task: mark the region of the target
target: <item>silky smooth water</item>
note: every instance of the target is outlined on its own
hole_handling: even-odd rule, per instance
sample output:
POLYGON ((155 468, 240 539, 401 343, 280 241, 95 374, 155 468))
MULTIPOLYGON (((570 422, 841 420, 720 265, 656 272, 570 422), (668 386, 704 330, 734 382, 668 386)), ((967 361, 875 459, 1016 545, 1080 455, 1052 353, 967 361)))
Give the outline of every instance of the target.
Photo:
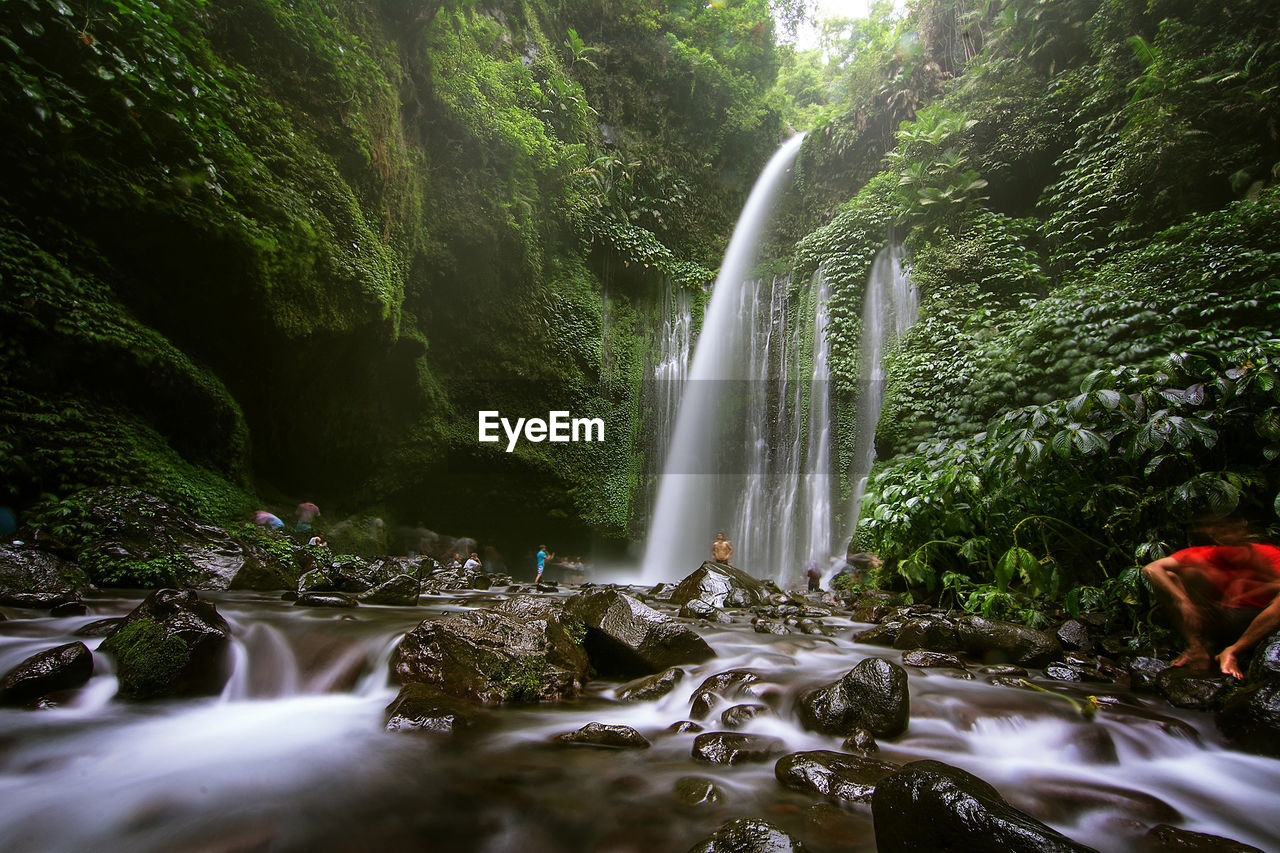
MULTIPOLYGON (((772 710, 742 730, 780 737, 790 750, 840 749, 841 738, 804 731, 794 722, 797 693, 835 679, 868 655, 899 661, 899 651, 853 643, 854 623, 837 615, 822 620, 830 636, 756 634, 744 613, 728 626, 693 624, 718 657, 691 667, 673 692, 655 702, 619 703, 616 682, 597 681, 575 702, 493 709, 486 729, 450 740, 383 731, 384 709, 397 692, 385 673, 393 645, 416 622, 497 602, 503 591, 424 597, 421 608, 301 609, 262 593, 206 593, 233 626, 235 674, 219 698, 131 703, 117 701, 108 656, 98 656, 92 683, 58 708, 36 711, 0 709, 0 851, 318 850, 625 851, 685 850, 731 817, 759 816, 794 834, 813 851, 875 850, 869 806, 836 806, 778 785, 770 762, 729 767, 703 764, 691 758, 692 734, 670 735, 668 726, 688 717, 692 694, 705 677, 731 669, 748 668, 761 678, 739 702, 762 702, 772 710), (592 722, 632 725, 652 742, 650 749, 622 751, 557 745, 550 738, 592 722), (718 805, 684 806, 672 789, 685 775, 712 779, 725 794, 718 805)), ((1280 850, 1280 761, 1225 750, 1208 715, 1173 709, 1157 700, 1103 687, 1034 680, 1071 696, 1103 691, 1110 696, 1094 723, 1083 720, 1063 698, 909 667, 912 718, 904 736, 881 744, 881 758, 897 763, 932 757, 963 768, 990 782, 1013 803, 1070 836, 1102 851, 1128 851, 1151 825, 1166 822, 1268 848, 1280 850)), ((74 639, 71 632, 94 619, 127 613, 140 596, 90 600, 93 616, 56 619, 7 607, 0 628, 0 659, 7 661, 74 639)), ((703 723, 713 731, 726 700, 703 723)))

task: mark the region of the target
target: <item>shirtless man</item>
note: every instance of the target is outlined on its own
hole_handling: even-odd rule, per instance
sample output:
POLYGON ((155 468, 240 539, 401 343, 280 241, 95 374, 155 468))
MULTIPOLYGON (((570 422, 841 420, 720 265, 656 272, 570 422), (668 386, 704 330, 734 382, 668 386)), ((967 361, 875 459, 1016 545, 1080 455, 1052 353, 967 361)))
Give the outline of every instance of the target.
POLYGON ((1224 674, 1243 679, 1240 657, 1280 625, 1280 550, 1274 546, 1247 542, 1247 526, 1238 519, 1215 519, 1200 524, 1197 529, 1215 544, 1184 549, 1145 566, 1143 571, 1165 603, 1188 645, 1172 665, 1207 669, 1212 656, 1224 674), (1211 655, 1211 647, 1222 647, 1216 655, 1211 655))
POLYGON ((716 538, 712 545, 712 556, 714 561, 730 565, 733 552, 733 546, 725 537, 724 532, 717 533, 716 538))

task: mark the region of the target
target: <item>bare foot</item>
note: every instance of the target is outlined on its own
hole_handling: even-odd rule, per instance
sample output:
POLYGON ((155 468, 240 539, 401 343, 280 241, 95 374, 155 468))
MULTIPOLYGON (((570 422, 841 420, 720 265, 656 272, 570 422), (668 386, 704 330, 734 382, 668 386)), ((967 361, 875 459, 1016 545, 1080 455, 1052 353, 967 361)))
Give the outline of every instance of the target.
POLYGON ((1203 649, 1197 649, 1189 648, 1171 662, 1171 666, 1176 667, 1180 667, 1184 666, 1197 671, 1209 669, 1211 659, 1207 651, 1203 649))
POLYGON ((1216 658, 1220 666, 1222 673, 1240 680, 1244 680, 1244 676, 1239 664, 1236 654, 1233 649, 1229 648, 1222 651, 1216 658))

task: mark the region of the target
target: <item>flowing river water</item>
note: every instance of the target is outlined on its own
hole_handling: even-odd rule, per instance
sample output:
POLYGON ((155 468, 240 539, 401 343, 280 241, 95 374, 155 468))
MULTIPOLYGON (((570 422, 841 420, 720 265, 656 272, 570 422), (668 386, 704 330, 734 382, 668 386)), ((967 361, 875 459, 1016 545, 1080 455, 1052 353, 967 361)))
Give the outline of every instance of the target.
MULTIPOLYGON (((118 700, 109 657, 95 654, 95 676, 72 699, 40 711, 0 709, 0 851, 430 850, 435 851, 684 851, 732 817, 763 817, 817 851, 876 849, 869 805, 837 805, 783 787, 774 778, 773 761, 724 767, 692 759, 693 734, 671 734, 667 727, 689 717, 691 695, 704 678, 729 669, 746 668, 760 675, 751 699, 773 709, 740 729, 782 738, 789 751, 841 749, 841 738, 804 731, 794 720, 796 693, 835 679, 867 655, 899 661, 901 652, 853 643, 856 624, 837 615, 822 620, 830 636, 758 634, 744 614, 728 625, 693 625, 719 656, 688 670, 673 692, 658 700, 623 704, 614 697, 618 682, 596 681, 577 702, 494 708, 490 727, 448 740, 384 731, 384 710, 398 690, 387 678, 389 655, 402 634, 422 620, 496 603, 511 594, 488 590, 423 597, 417 608, 302 609, 264 593, 203 593, 233 626, 234 674, 219 698, 131 703, 118 700), (555 744, 551 738, 593 722, 631 725, 652 742, 650 749, 615 750, 555 744), (724 795, 718 804, 687 805, 675 794, 676 781, 690 775, 712 780, 724 795)), ((1223 748, 1209 715, 1172 708, 1160 700, 1098 685, 1054 684, 1033 671, 1036 682, 1073 695, 1105 694, 1096 722, 1087 722, 1061 697, 988 683, 975 665, 973 679, 910 667, 911 723, 903 737, 881 743, 880 758, 899 763, 930 757, 964 768, 995 786, 1011 803, 1100 851, 1129 851, 1148 826, 1169 823, 1280 850, 1280 762, 1223 748)), ((0 666, 7 670, 32 653, 77 639, 72 632, 99 618, 125 615, 142 600, 140 594, 87 599, 92 615, 64 618, 5 607, 0 629, 0 666)), ((714 731, 725 702, 702 723, 714 731)))

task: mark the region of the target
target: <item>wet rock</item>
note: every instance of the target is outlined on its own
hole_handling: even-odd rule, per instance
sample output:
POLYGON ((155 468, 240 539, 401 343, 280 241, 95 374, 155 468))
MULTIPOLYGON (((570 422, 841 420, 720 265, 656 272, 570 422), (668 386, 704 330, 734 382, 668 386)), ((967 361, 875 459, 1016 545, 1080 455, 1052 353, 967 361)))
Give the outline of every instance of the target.
POLYGON ((852 621, 876 624, 883 622, 886 618, 896 612, 896 608, 882 602, 870 602, 864 604, 860 604, 853 609, 851 616, 852 621))
POLYGON ((944 617, 934 615, 913 617, 903 623, 893 641, 894 649, 925 649, 935 652, 951 652, 959 650, 960 646, 955 627, 944 617))
POLYGON ((690 716, 695 720, 705 720, 711 712, 721 701, 719 696, 709 691, 699 690, 693 694, 691 699, 690 716))
POLYGON ((725 800, 723 791, 716 785, 714 781, 703 777, 687 776, 677 780, 674 786, 674 792, 677 798, 683 803, 691 806, 716 804, 725 800))
POLYGON ((756 633, 778 635, 784 635, 792 633, 789 627, 784 623, 770 619, 756 619, 753 623, 753 628, 756 633))
POLYGON ((296 587, 296 594, 301 595, 311 592, 337 592, 337 588, 326 572, 320 569, 312 569, 303 573, 298 579, 296 587))
POLYGON ((396 606, 414 606, 418 604, 421 583, 418 579, 402 574, 392 578, 363 594, 359 596, 359 600, 366 604, 396 606))
POLYGON ((718 608, 731 608, 748 607, 766 602, 770 593, 764 584, 739 569, 720 563, 708 561, 681 581, 671 595, 671 602, 681 606, 695 599, 701 600, 718 608))
POLYGON ((591 722, 576 731, 558 735, 555 740, 562 743, 595 746, 619 749, 626 748, 650 748, 650 742, 633 728, 623 725, 609 725, 591 722))
POLYGON ((436 734, 451 734, 476 727, 484 718, 482 709, 471 703, 445 693, 438 686, 422 683, 412 683, 403 686, 394 700, 386 708, 385 730, 389 732, 418 732, 436 734))
POLYGON ((29 546, 0 544, 0 590, 7 594, 44 594, 59 597, 74 597, 90 588, 90 580, 87 574, 75 565, 49 552, 29 546))
POLYGON ((702 725, 690 720, 685 720, 674 723, 665 730, 671 734, 700 733, 705 730, 702 725))
POLYGON ((816 635, 825 634, 822 623, 816 619, 807 617, 799 620, 797 627, 802 633, 809 635, 816 635))
POLYGON ((601 673, 626 677, 652 673, 675 665, 704 661, 716 655, 696 632, 629 596, 615 590, 592 590, 573 597, 564 604, 566 612, 582 620, 587 629, 583 645, 592 663, 601 673))
POLYGON ((1045 674, 1047 678, 1063 681, 1078 682, 1107 682, 1112 680, 1097 668, 1086 666, 1074 661, 1049 663, 1045 668, 1045 674))
POLYGON ((1137 853, 1264 853, 1260 849, 1240 842, 1214 835, 1206 834, 1164 824, 1160 824, 1151 828, 1141 840, 1137 853))
POLYGON ((905 731, 909 720, 909 698, 907 673, 900 666, 884 659, 870 658, 861 662, 837 681, 801 695, 797 708, 802 724, 808 729, 830 734, 849 735, 859 729, 865 729, 879 737, 893 737, 905 731))
POLYGON ((75 598, 77 594, 68 592, 13 592, 5 590, 0 590, 0 605, 26 609, 47 609, 75 598))
POLYGON ((590 671, 588 660, 562 623, 554 619, 522 619, 513 614, 490 610, 474 610, 452 615, 441 621, 424 621, 405 635, 394 651, 390 665, 393 679, 399 683, 424 682, 438 685, 447 694, 486 703, 553 701, 578 695, 590 671))
POLYGON ((1270 678, 1280 677, 1280 631, 1275 631, 1263 639, 1254 650, 1247 673, 1249 682, 1255 682, 1270 678))
POLYGON ((1019 678, 1023 678, 1027 677, 1028 673, 1026 669, 1018 666, 1005 664, 1006 665, 992 665, 981 667, 980 673, 987 675, 1002 676, 1019 678))
POLYGON ((354 595, 361 595, 373 589, 377 583, 372 566, 361 559, 355 558, 350 558, 335 562, 333 566, 327 572, 331 585, 329 589, 339 592, 354 595))
POLYGON ((1053 634, 1024 626, 974 615, 965 615, 956 621, 957 636, 963 651, 981 657, 988 662, 1012 663, 1024 666, 1043 666, 1062 657, 1062 646, 1053 634))
POLYGON ((1280 679, 1273 678, 1244 688, 1233 695, 1218 714, 1216 720, 1219 728, 1233 746, 1243 750, 1280 759, 1280 679))
POLYGON ((695 759, 711 763, 733 765, 743 763, 765 761, 784 752, 786 747, 780 739, 768 736, 745 733, 717 732, 707 732, 696 736, 692 750, 692 755, 695 759))
POLYGON ((1091 630, 1085 623, 1077 619, 1071 619, 1059 626, 1055 634, 1059 641, 1065 649, 1087 651, 1091 650, 1096 643, 1091 630))
POLYGON ((750 818, 727 821, 712 835, 690 848, 689 853, 804 853, 804 846, 785 832, 762 820, 750 818))
POLYGON ((724 727, 733 730, 741 728, 758 716, 770 713, 770 707, 760 704, 739 704, 726 709, 721 715, 721 722, 724 727))
POLYGON ((965 670, 966 666, 959 658, 953 655, 919 649, 915 649, 903 653, 902 663, 906 665, 924 668, 933 668, 938 667, 965 670))
POLYGON ((148 596, 99 646, 99 650, 116 658, 121 697, 135 700, 173 696, 211 695, 220 692, 231 672, 229 625, 210 602, 202 601, 192 590, 159 589, 148 596))
MULTIPOLYGON (((424 580, 428 581, 434 589, 453 591, 471 589, 490 589, 493 581, 490 576, 480 570, 458 568, 454 569, 442 568, 436 568, 428 573, 424 580)), ((537 588, 542 591, 556 591, 557 587, 542 582, 537 588)))
POLYGON ((359 601, 355 596, 341 592, 309 592, 304 594, 300 594, 293 602, 294 606, 305 607, 338 608, 354 608, 359 606, 359 601))
POLYGON ((1093 849, 1077 843, 1007 803, 994 788, 976 776, 941 762, 929 760, 913 762, 880 780, 871 799, 878 853, 901 853, 928 850, 1000 851, 1004 853, 1082 853, 1093 849))
POLYGON ((855 631, 852 638, 855 642, 873 645, 893 646, 902 627, 906 623, 902 620, 892 619, 869 629, 855 631))
POLYGON ((82 626, 72 634, 75 636, 95 638, 108 636, 116 630, 125 621, 125 617, 114 617, 94 621, 82 626))
POLYGON ((1232 684, 1226 676, 1201 674, 1184 667, 1171 668, 1158 674, 1156 681, 1157 689, 1166 700, 1177 707, 1199 710, 1210 710, 1216 708, 1231 690, 1232 684))
POLYGON ((0 704, 11 706, 29 705, 44 697, 59 691, 78 688, 88 682, 93 670, 93 654, 82 642, 73 642, 40 652, 25 659, 0 679, 0 704))
POLYGON ((732 621, 732 617, 719 608, 700 599, 694 599, 681 606, 678 615, 683 618, 691 618, 702 619, 721 624, 726 624, 732 621))
POLYGON ((54 605, 50 611, 50 616, 57 617, 80 616, 88 613, 88 607, 83 601, 76 599, 72 600, 65 600, 54 605))
POLYGON ((1159 689, 1157 680, 1160 673, 1169 668, 1168 663, 1159 659, 1150 657, 1134 657, 1125 661, 1131 689, 1136 691, 1155 692, 1159 689))
POLYGON ((617 698, 622 701, 650 701, 663 697, 672 691, 683 679, 685 675, 685 671, 677 667, 672 667, 660 673, 633 681, 623 685, 616 691, 617 698))
POLYGON ((779 782, 790 788, 848 802, 868 802, 879 780, 897 770, 897 766, 880 760, 827 750, 818 750, 791 754, 783 757, 775 764, 775 775, 779 782))
POLYGON ((646 594, 647 597, 660 602, 668 602, 677 586, 674 584, 661 582, 652 587, 646 594))
POLYGON ((864 729, 859 729, 843 741, 842 747, 845 751, 864 754, 871 754, 879 751, 879 747, 873 735, 864 729))
POLYGON ((1013 676, 1002 676, 998 675, 987 678, 987 683, 994 685, 1015 688, 1029 688, 1023 679, 1013 676))

